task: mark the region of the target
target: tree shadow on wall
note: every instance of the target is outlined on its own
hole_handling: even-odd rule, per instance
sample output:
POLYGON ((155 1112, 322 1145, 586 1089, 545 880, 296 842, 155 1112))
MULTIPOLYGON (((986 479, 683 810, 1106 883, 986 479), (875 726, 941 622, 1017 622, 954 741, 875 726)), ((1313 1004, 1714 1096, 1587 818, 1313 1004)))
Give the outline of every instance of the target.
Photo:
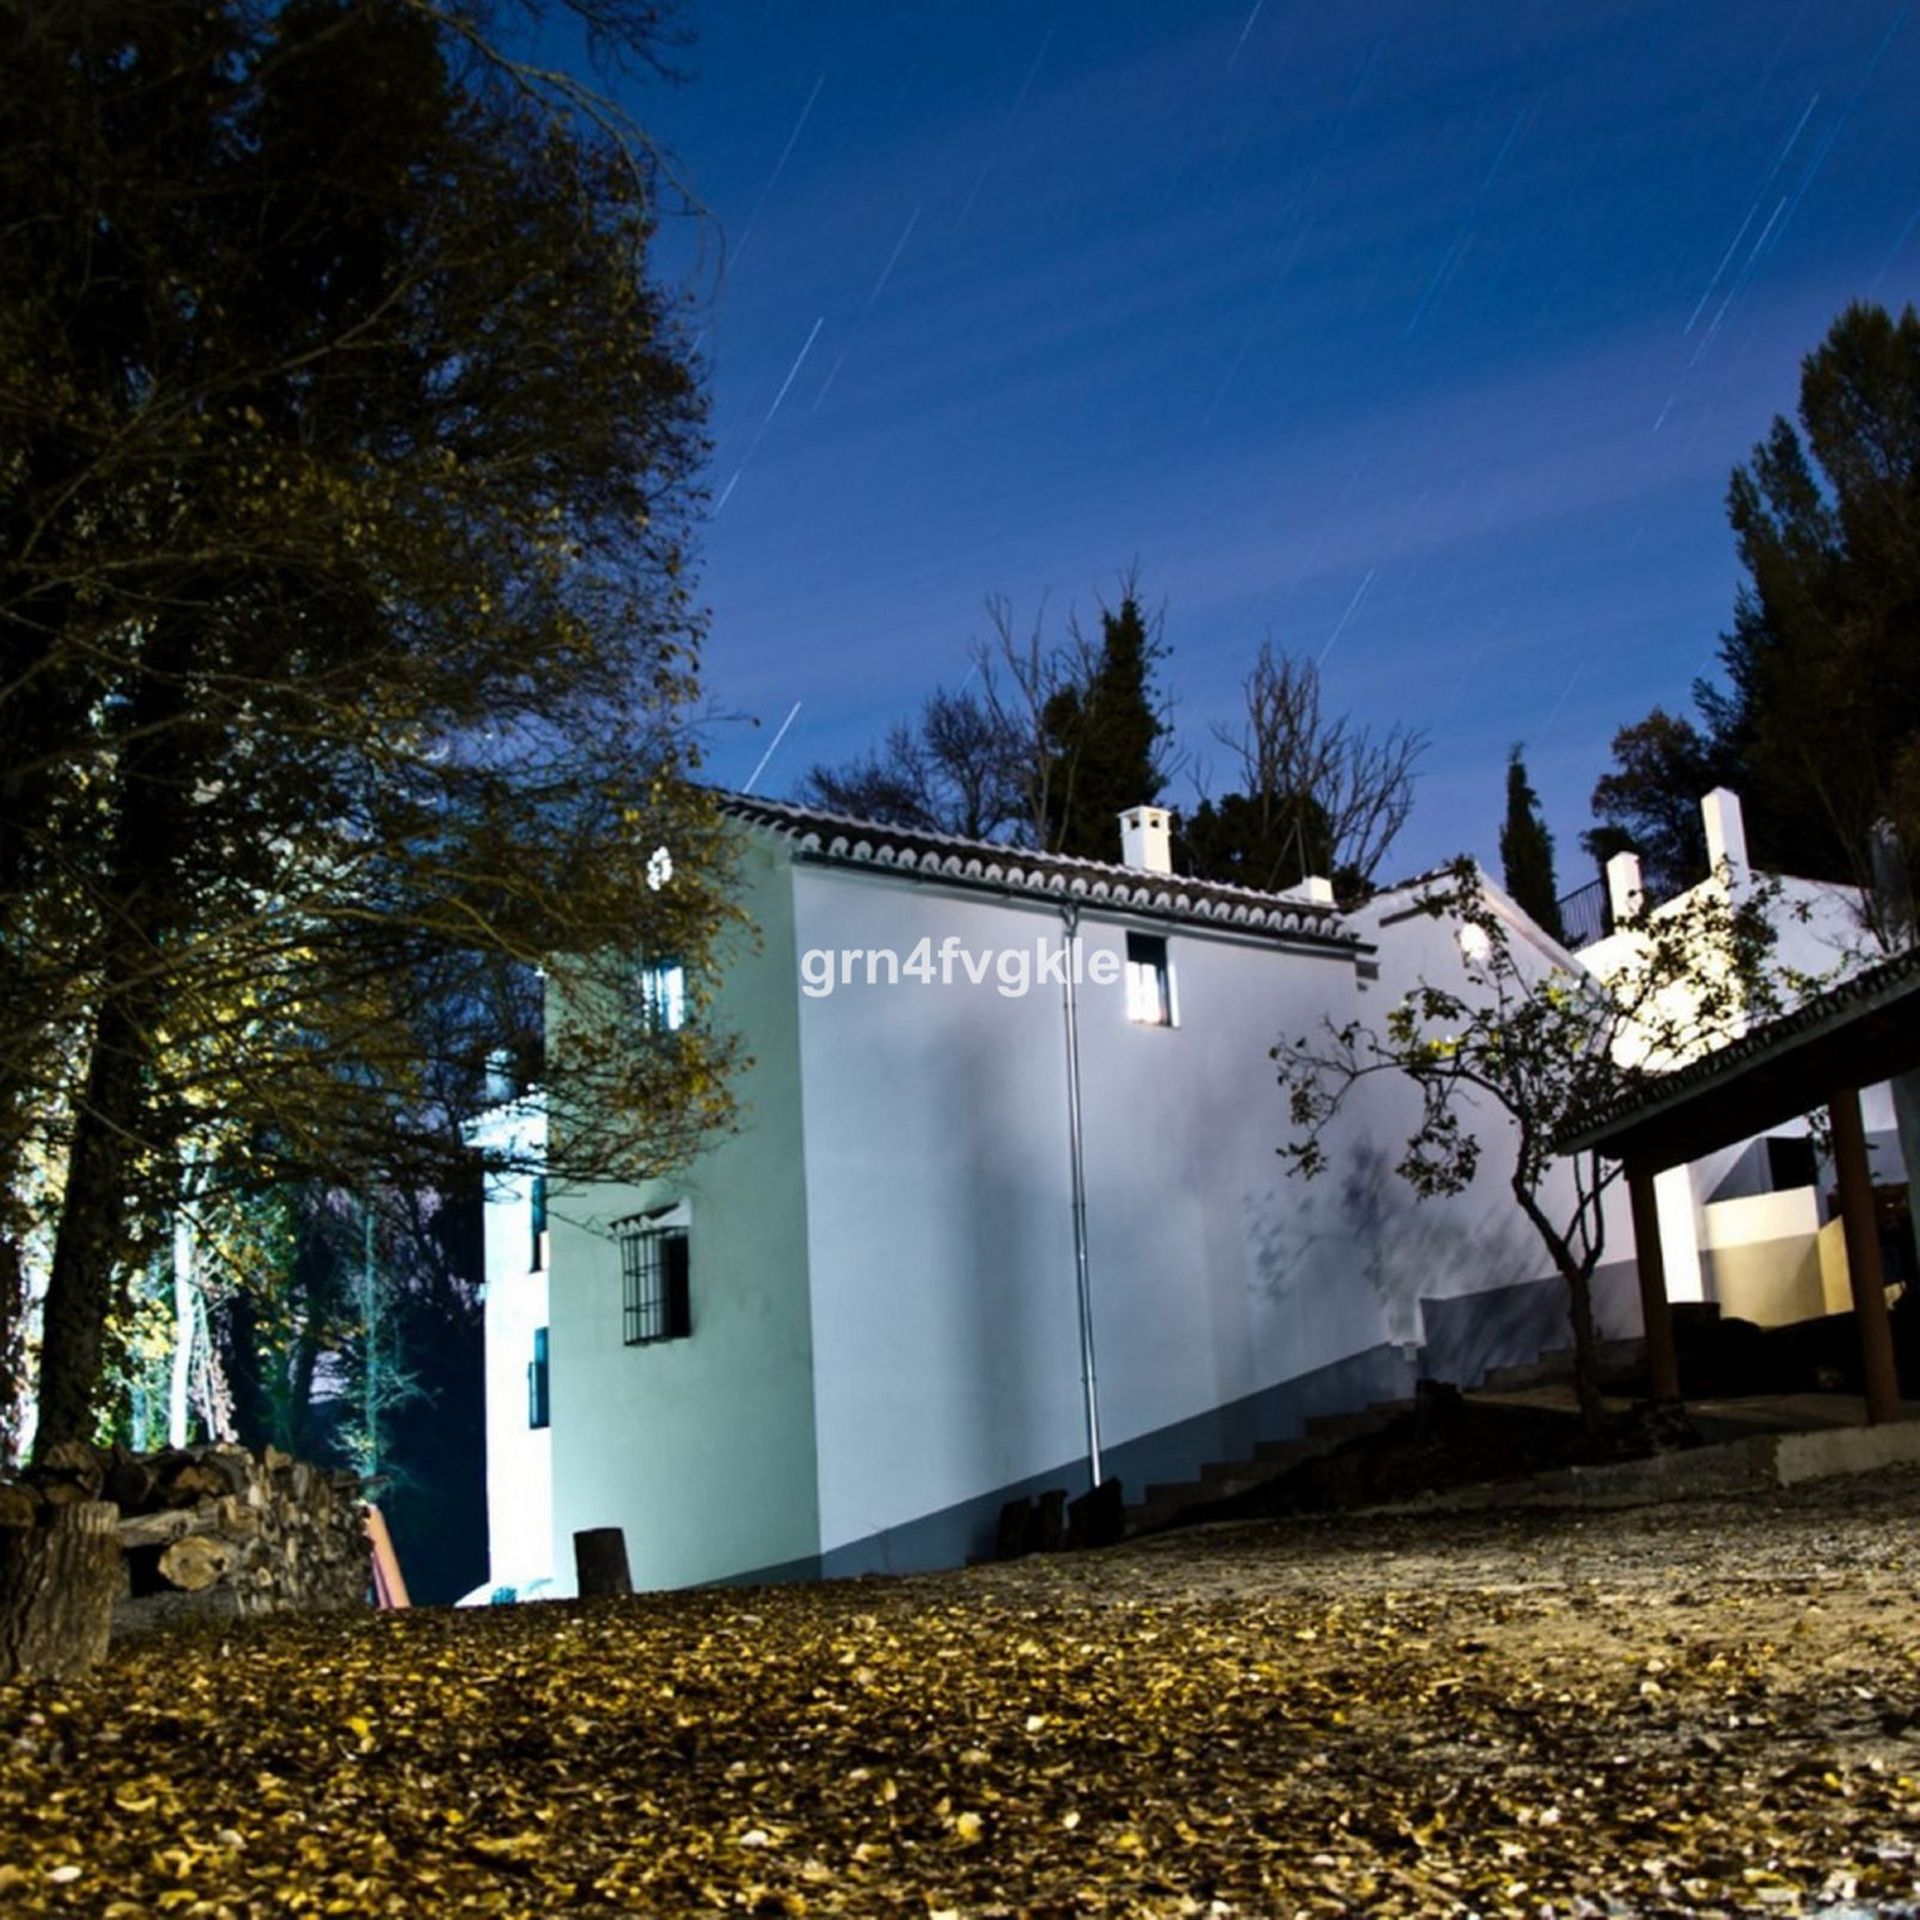
POLYGON ((1348 1149, 1326 1176, 1314 1181, 1281 1179, 1252 1201, 1250 1290, 1269 1312, 1285 1317, 1325 1316, 1331 1290, 1340 1290, 1342 1305, 1355 1309, 1350 1290, 1363 1289, 1377 1315, 1377 1341, 1403 1346, 1428 1340, 1427 1306, 1537 1280, 1542 1262, 1533 1233, 1517 1210, 1466 1211, 1473 1203, 1422 1202, 1396 1172, 1385 1148, 1367 1140, 1348 1149))

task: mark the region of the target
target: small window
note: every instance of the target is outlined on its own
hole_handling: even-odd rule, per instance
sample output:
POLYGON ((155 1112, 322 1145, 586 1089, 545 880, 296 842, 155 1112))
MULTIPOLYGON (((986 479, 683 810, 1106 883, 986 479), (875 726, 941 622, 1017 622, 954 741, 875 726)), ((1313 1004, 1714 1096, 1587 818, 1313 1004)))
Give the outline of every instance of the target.
POLYGON ((550 1427, 549 1328, 541 1327, 533 1331, 533 1356, 528 1368, 528 1423, 530 1429, 544 1429, 550 1427))
POLYGON ((684 1026, 686 1017, 686 977, 684 965, 676 959, 663 959, 648 963, 642 970, 640 983, 641 1019, 647 1031, 657 1034, 677 1032, 684 1026))
POLYGON ((530 1270, 536 1272, 544 1270, 547 1263, 547 1182, 545 1174, 535 1174, 531 1181, 530 1226, 530 1270))
POLYGON ((1126 973, 1127 1014, 1130 1020, 1139 1024, 1170 1027, 1174 1024, 1167 942, 1165 937, 1129 932, 1126 937, 1127 958, 1126 973))
POLYGON ((646 1344, 690 1336, 689 1260, 688 1231, 684 1225, 663 1225, 656 1214, 621 1223, 616 1230, 620 1250, 623 1288, 623 1336, 626 1345, 646 1344))

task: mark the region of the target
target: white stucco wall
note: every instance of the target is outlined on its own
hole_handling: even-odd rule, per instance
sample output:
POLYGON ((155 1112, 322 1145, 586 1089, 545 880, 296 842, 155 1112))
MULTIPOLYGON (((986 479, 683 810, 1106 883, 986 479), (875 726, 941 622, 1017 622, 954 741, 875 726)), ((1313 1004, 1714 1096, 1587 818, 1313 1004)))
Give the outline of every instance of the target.
MULTIPOLYGON (((1491 1102, 1482 1102, 1471 1126, 1482 1148, 1479 1174, 1472 1188, 1449 1204, 1430 1203, 1409 1213, 1405 1197, 1396 1230, 1385 1237, 1387 1260, 1419 1268, 1418 1296, 1444 1299, 1554 1276, 1551 1257, 1510 1191, 1515 1124, 1491 1102)), ((1477 991, 1458 943, 1458 922, 1423 911, 1416 902, 1433 888, 1419 886, 1377 897, 1354 916, 1354 924, 1376 945, 1375 979, 1363 987, 1359 1011, 1370 1026, 1382 1027, 1389 1011, 1423 982, 1469 998, 1477 991)), ((1388 1075, 1369 1083, 1364 1135, 1390 1168, 1419 1119, 1419 1101, 1410 1087, 1388 1075)), ((1481 874, 1484 902, 1505 924, 1511 953, 1518 968, 1534 979, 1578 963, 1481 874)), ((1603 1198, 1603 1262, 1631 1259, 1629 1216, 1624 1191, 1616 1181, 1603 1198)), ((1574 1217, 1575 1195, 1571 1170, 1562 1164, 1543 1183, 1540 1198, 1550 1219, 1565 1227, 1574 1217)))
POLYGON ((636 1588, 681 1586, 807 1557, 817 1550, 802 1134, 800 1128, 790 868, 758 842, 742 853, 739 897, 761 940, 736 939, 710 1017, 740 1038, 751 1063, 735 1083, 742 1109, 738 1130, 706 1148, 683 1176, 638 1187, 612 1185, 550 1195, 554 1574, 560 1592, 573 1591, 572 1534, 591 1527, 621 1526, 636 1588), (632 1347, 623 1344, 621 1272, 612 1223, 647 1208, 676 1202, 688 1209, 692 1337, 632 1347))
MULTIPOLYGON (((552 1476, 550 1431, 530 1428, 527 1368, 533 1357, 534 1331, 548 1322, 548 1272, 534 1264, 532 1178, 524 1172, 489 1176, 484 1217, 484 1330, 489 1560, 492 1585, 519 1585, 552 1572, 552 1476)), ((525 1157, 541 1152, 545 1118, 534 1104, 495 1109, 469 1130, 470 1145, 525 1157)))
POLYGON ((1706 1205, 1702 1210, 1702 1255, 1710 1270, 1713 1295, 1725 1313, 1768 1327, 1817 1316, 1827 1311, 1818 1238, 1821 1223, 1813 1189, 1802 1188, 1781 1192, 1761 1193, 1706 1205))
MULTIPOLYGON (((1067 1190, 1067 1127, 1059 992, 1005 998, 990 985, 865 984, 800 1001, 822 1547, 868 1536, 1071 1458, 1082 1448, 1076 1301, 1067 1190)), ((957 937, 979 953, 1059 933, 1057 916, 926 885, 820 867, 796 870, 795 938, 798 951, 888 950, 907 958, 921 937, 957 937)))
MULTIPOLYGON (((1085 1449, 1073 1256, 1062 992, 1054 985, 1014 998, 956 974, 952 984, 850 984, 800 1002, 822 1546, 829 1551, 1040 1473, 1066 1468, 1074 1486, 1085 1449)), ((1113 1449, 1357 1355, 1421 1338, 1421 1299, 1514 1285, 1549 1271, 1497 1168, 1457 1201, 1420 1203, 1390 1168, 1411 1117, 1407 1090, 1370 1084, 1332 1139, 1333 1171, 1313 1183, 1290 1178, 1276 1154, 1287 1120, 1269 1048, 1359 1008, 1353 953, 1256 939, 1091 908, 1080 923, 1084 948, 1124 955, 1127 927, 1166 936, 1179 1018, 1172 1030, 1132 1024, 1120 986, 1082 988, 1080 1017, 1089 1249, 1104 1446, 1113 1449)), ((796 876, 796 948, 908 953, 951 937, 978 952, 1062 938, 1058 908, 1017 895, 999 899, 927 882, 815 865, 796 876)), ((1418 935, 1394 935, 1395 977, 1410 981, 1426 957, 1418 935)))

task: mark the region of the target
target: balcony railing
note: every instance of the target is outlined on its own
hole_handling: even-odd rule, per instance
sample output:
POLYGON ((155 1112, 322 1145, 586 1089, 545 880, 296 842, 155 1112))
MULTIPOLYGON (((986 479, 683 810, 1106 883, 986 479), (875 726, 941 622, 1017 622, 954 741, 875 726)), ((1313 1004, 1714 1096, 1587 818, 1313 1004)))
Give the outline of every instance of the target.
POLYGON ((1607 937, 1614 928, 1607 881, 1602 877, 1562 897, 1555 903, 1569 949, 1578 950, 1607 937))

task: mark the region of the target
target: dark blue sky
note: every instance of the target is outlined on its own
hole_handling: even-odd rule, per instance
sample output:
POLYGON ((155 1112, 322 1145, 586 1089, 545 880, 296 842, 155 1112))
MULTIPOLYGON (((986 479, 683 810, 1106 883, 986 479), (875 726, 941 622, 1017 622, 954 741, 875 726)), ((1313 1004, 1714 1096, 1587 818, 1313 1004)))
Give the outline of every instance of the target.
MULTIPOLYGON (((1897 3, 1302 5, 1301 0, 952 6, 690 2, 689 85, 638 103, 725 236, 724 270, 703 282, 715 444, 701 577, 713 617, 706 678, 716 703, 764 722, 716 730, 710 772, 741 784, 794 701, 802 710, 759 785, 782 795, 812 762, 858 752, 939 681, 960 681, 990 592, 1058 625, 1136 565, 1150 601, 1164 604, 1180 735, 1224 786, 1228 768, 1207 739, 1261 638, 1322 658, 1330 703, 1378 726, 1400 719, 1433 734, 1413 822, 1386 865, 1403 872, 1466 846, 1493 865, 1508 744, 1522 738, 1559 841, 1562 890, 1589 877, 1576 843, 1612 731, 1659 701, 1682 704, 1728 616, 1737 577, 1722 505, 1729 470, 1795 395, 1798 362, 1852 297, 1898 306, 1920 294, 1920 25, 1897 3)), ((683 228, 662 259, 685 265, 683 228)))

